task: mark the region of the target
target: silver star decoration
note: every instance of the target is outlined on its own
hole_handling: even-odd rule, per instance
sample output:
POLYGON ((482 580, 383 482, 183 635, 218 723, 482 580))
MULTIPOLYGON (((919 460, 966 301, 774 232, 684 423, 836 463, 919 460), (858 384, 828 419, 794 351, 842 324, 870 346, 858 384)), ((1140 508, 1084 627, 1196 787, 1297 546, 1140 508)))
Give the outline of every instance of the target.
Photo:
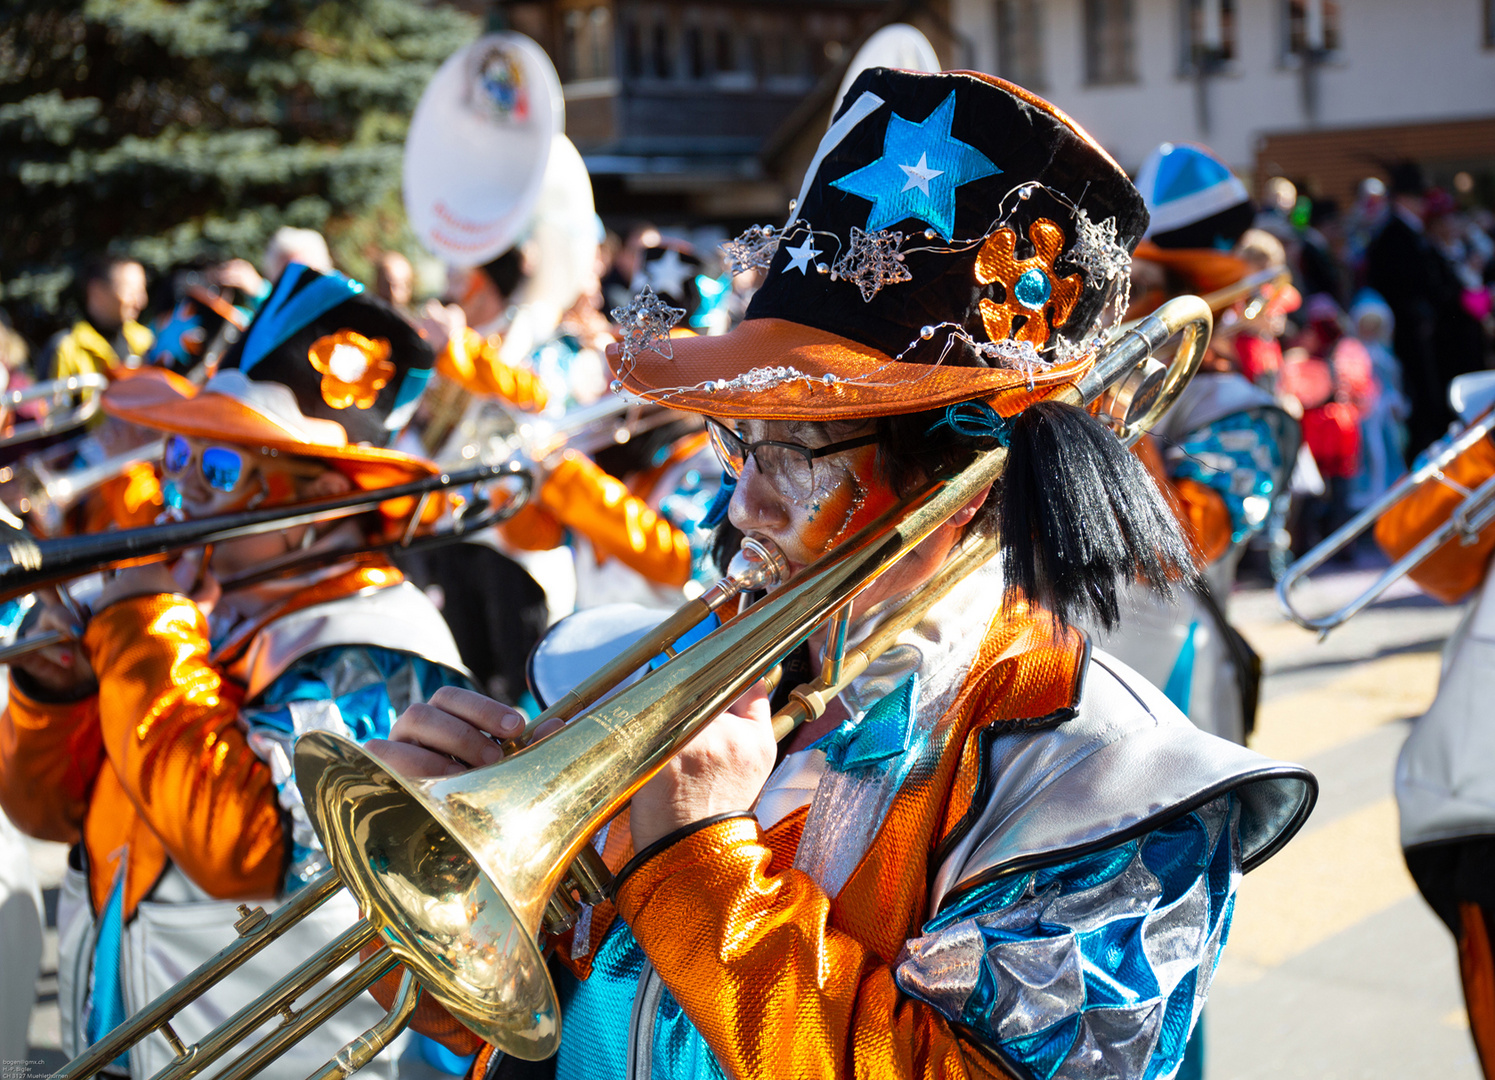
POLYGON ((850 246, 832 265, 832 280, 845 280, 855 283, 860 289, 864 302, 868 302, 885 286, 911 280, 912 275, 905 265, 899 248, 904 238, 901 232, 886 230, 868 232, 853 226, 851 230, 850 246))
POLYGON ((781 239, 772 226, 753 225, 733 240, 721 244, 719 249, 730 273, 736 275, 750 271, 769 268, 776 253, 781 239))
POLYGON ((673 349, 669 332, 686 314, 685 310, 671 307, 664 303, 647 284, 627 307, 615 308, 610 312, 611 319, 623 330, 622 351, 625 364, 631 364, 640 352, 652 349, 667 359, 673 359, 673 349))
POLYGON ((1094 281, 1111 280, 1119 274, 1130 274, 1130 256, 1118 240, 1115 217, 1110 217, 1099 223, 1092 222, 1084 208, 1075 212, 1076 240, 1065 256, 1067 260, 1087 273, 1094 281))

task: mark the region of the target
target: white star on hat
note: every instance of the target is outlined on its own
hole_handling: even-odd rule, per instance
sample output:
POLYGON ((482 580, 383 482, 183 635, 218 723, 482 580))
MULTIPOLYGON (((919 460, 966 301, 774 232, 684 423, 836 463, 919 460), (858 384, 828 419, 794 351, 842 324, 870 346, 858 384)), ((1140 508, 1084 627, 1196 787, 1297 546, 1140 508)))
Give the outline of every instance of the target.
POLYGON ((929 181, 944 174, 944 170, 935 170, 928 167, 927 158, 927 153, 921 153, 920 159, 916 165, 900 165, 899 168, 905 173, 908 178, 902 190, 907 191, 917 186, 924 194, 929 195, 929 181))
POLYGON ((789 247, 785 249, 790 257, 790 262, 785 272, 791 269, 797 270, 803 274, 807 274, 813 259, 821 253, 813 244, 813 235, 807 235, 799 247, 789 247))

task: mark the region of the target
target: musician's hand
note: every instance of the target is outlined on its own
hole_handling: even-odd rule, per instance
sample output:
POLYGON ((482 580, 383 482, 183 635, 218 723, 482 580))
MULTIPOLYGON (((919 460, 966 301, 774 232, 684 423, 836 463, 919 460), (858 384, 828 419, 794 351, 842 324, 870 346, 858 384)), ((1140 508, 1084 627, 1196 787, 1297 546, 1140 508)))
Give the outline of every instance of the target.
POLYGON ((496 763, 504 756, 497 741, 519 737, 526 725, 525 716, 518 710, 472 691, 449 686, 438 689, 427 703, 411 705, 394 723, 389 740, 371 740, 365 744, 365 749, 398 774, 414 777, 445 776, 496 763))
POLYGON ((14 661, 12 667, 22 672, 43 691, 56 698, 69 700, 84 697, 96 684, 96 676, 79 640, 84 628, 76 624, 53 590, 49 589, 37 595, 41 611, 34 624, 27 628, 26 633, 40 633, 54 631, 67 635, 71 640, 33 652, 14 661))
POLYGON ((414 321, 418 331, 428 342, 439 355, 452 339, 461 339, 467 327, 466 316, 461 307, 455 304, 444 305, 434 299, 428 301, 420 314, 414 321))
POLYGON ((265 286, 264 280, 249 262, 241 258, 232 259, 209 271, 208 276, 215 284, 221 287, 236 289, 250 297, 256 296, 265 286))
POLYGON ((638 852, 677 829, 717 814, 751 809, 775 765, 777 749, 772 728, 768 697, 761 683, 755 684, 725 713, 705 727, 632 799, 630 821, 634 850, 638 852))

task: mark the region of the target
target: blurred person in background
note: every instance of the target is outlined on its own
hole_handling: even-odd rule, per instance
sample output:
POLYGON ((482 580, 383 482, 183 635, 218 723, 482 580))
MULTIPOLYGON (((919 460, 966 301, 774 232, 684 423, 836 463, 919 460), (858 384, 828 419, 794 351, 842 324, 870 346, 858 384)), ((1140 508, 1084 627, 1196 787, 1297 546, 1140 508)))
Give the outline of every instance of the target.
POLYGON ((374 293, 400 311, 410 310, 414 296, 415 278, 414 270, 408 258, 398 251, 384 251, 374 259, 374 293))
POLYGON ((631 228, 615 255, 611 266, 602 278, 603 311, 610 311, 616 307, 624 307, 630 302, 634 294, 633 281, 640 268, 641 254, 644 249, 658 248, 662 241, 660 231, 651 224, 641 223, 631 228))
POLYGON ((1374 290, 1362 288, 1348 314, 1353 335, 1367 352, 1375 385, 1375 401, 1361 417, 1362 450, 1360 470, 1356 474, 1349 497, 1349 508, 1355 512, 1371 504, 1406 472, 1405 460, 1409 406, 1403 391, 1400 365, 1390 347, 1394 318, 1389 306, 1374 290))
POLYGON ((1443 259, 1433 250, 1425 234, 1424 213, 1427 188, 1421 168, 1415 162, 1404 161, 1388 167, 1390 175, 1391 209, 1383 226, 1367 248, 1366 283, 1386 300, 1394 315, 1393 347, 1401 366, 1406 394, 1410 404, 1408 455, 1416 455, 1443 434, 1454 417, 1445 400, 1451 374, 1448 361, 1439 353, 1440 320, 1451 305, 1458 305, 1457 287, 1443 259))
POLYGON ((1355 200, 1346 215, 1344 224, 1345 242, 1345 259, 1352 282, 1364 281, 1367 253, 1371 242, 1385 222, 1390 207, 1385 183, 1379 177, 1367 177, 1358 184, 1355 200))
MULTIPOLYGON (((1295 398, 1301 406, 1303 438, 1326 485, 1324 496, 1307 499, 1300 512, 1297 548, 1306 550, 1331 533, 1348 518, 1350 489, 1361 466, 1361 419, 1376 403, 1369 355, 1359 342, 1344 335, 1343 312, 1330 295, 1320 294, 1309 298, 1303 309, 1304 327, 1285 354, 1280 389, 1295 398)), ((1354 553, 1347 550, 1340 557, 1350 559, 1354 553)))
POLYGON ((1489 332, 1495 321, 1492 317, 1491 292, 1485 281, 1485 270, 1492 253, 1491 240, 1459 211, 1452 197, 1443 189, 1433 188, 1428 193, 1425 210, 1428 239, 1436 255, 1441 259, 1448 278, 1448 287, 1440 308, 1436 344, 1450 380, 1459 374, 1484 369, 1490 340, 1489 332))
POLYGON ((265 278, 274 283, 290 263, 297 263, 322 273, 331 272, 335 267, 326 241, 321 233, 310 229, 283 226, 275 231, 267 246, 261 261, 265 278))
POLYGON ((58 333, 48 344, 38 365, 39 379, 58 379, 88 373, 112 375, 120 368, 140 365, 155 337, 138 319, 148 303, 147 282, 144 266, 134 258, 107 256, 88 261, 80 275, 84 316, 66 331, 58 333))

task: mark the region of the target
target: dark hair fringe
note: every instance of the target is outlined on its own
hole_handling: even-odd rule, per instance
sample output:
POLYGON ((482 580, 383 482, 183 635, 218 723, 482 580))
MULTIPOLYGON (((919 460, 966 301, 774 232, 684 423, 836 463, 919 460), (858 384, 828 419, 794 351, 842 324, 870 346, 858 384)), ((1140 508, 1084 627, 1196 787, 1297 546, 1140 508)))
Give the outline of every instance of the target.
POLYGON ((1087 617, 1109 631, 1119 620, 1119 586, 1122 581, 1140 580, 1166 599, 1173 599, 1183 582, 1198 571, 1175 515, 1144 465, 1123 447, 1112 432, 1082 408, 1055 402, 1040 402, 1014 417, 1008 460, 1000 490, 999 525, 1007 604, 1023 598, 1049 609, 1061 624, 1087 617))

